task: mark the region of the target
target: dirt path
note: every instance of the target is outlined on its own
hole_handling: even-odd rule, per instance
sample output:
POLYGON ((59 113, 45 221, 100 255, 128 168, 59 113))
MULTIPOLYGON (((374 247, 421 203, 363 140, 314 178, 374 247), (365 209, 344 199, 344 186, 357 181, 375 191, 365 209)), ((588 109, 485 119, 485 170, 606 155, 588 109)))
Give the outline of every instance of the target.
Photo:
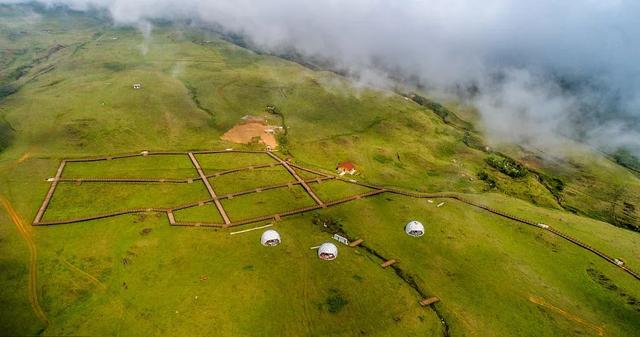
POLYGON ((23 162, 31 157, 31 153, 30 151, 26 151, 18 160, 17 163, 19 164, 23 162))
POLYGON ((90 274, 79 268, 67 261, 67 260, 63 259, 62 261, 72 270, 80 274, 89 280, 103 290, 105 290, 106 286, 97 279, 97 278, 90 274))
POLYGON ((529 296, 529 301, 538 305, 545 308, 549 309, 554 312, 568 319, 586 327, 597 333, 600 336, 604 336, 604 329, 602 326, 596 325, 586 321, 579 317, 571 314, 560 308, 554 306, 546 302, 543 298, 535 296, 529 296))
POLYGON ((0 202, 10 216, 17 228, 21 236, 27 244, 30 255, 30 259, 28 269, 29 269, 28 292, 29 301, 35 314, 40 321, 45 324, 49 324, 46 315, 38 302, 37 281, 37 251, 35 243, 31 235, 30 229, 23 221, 17 213, 7 198, 0 194, 0 202))

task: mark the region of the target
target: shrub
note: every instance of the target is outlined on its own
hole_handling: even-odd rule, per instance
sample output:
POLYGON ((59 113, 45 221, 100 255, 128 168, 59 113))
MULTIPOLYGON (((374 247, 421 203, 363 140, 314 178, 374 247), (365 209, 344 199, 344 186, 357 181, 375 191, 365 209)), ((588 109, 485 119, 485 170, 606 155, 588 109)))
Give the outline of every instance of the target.
POLYGON ((527 175, 527 169, 521 164, 510 158, 503 156, 495 154, 490 154, 485 160, 489 165, 503 173, 513 178, 518 178, 523 177, 527 175))
POLYGON ((8 84, 4 85, 0 85, 0 101, 4 99, 6 97, 16 92, 18 90, 17 89, 14 85, 8 84))
POLYGON ((489 187, 490 188, 492 189, 496 187, 497 184, 494 178, 487 173, 486 171, 482 170, 480 170, 477 174, 478 178, 481 180, 485 181, 489 187))
POLYGON ((342 310, 343 307, 349 303, 347 299, 344 298, 338 289, 332 288, 334 289, 330 289, 330 295, 327 297, 326 302, 327 306, 328 304, 328 311, 331 313, 336 313, 342 310))
POLYGON ((0 122, 0 151, 2 151, 11 145, 12 142, 14 137, 15 132, 14 130, 9 123, 3 120, 1 121, 0 122))
POLYGON ((373 157, 374 160, 380 163, 385 164, 386 164, 393 161, 393 159, 389 157, 382 154, 375 154, 373 157))
POLYGON ((321 227, 321 231, 326 232, 332 234, 338 234, 346 237, 348 236, 344 233, 343 226, 340 220, 331 216, 327 215, 321 215, 317 214, 313 216, 312 221, 313 224, 321 227))
POLYGON ((486 145, 483 143, 481 138, 474 134, 473 134, 467 130, 464 134, 463 139, 463 143, 467 146, 471 148, 486 152, 486 145))
POLYGON ((564 181, 558 178, 548 176, 541 173, 537 173, 538 179, 556 198, 561 198, 561 193, 564 189, 564 181))

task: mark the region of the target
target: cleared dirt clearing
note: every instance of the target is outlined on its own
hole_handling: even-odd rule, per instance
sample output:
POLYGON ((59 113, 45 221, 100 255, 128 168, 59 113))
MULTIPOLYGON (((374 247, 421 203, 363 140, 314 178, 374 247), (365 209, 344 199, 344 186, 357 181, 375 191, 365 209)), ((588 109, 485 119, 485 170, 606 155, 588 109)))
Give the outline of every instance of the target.
POLYGON ((251 121, 244 123, 238 124, 222 135, 221 139, 236 143, 246 144, 251 142, 255 137, 259 138, 261 142, 273 148, 277 147, 277 143, 275 137, 272 133, 267 133, 267 129, 272 129, 273 127, 267 125, 262 122, 251 121))

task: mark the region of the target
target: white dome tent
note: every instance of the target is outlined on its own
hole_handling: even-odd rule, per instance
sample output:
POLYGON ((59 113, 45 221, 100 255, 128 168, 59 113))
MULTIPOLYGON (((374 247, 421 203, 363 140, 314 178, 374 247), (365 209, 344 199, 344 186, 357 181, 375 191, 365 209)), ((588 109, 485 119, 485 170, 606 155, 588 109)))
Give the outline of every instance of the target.
POLYGON ((281 243, 281 239, 279 234, 277 231, 273 230, 267 230, 262 234, 261 239, 261 244, 264 246, 275 246, 281 243))
POLYGON ((425 231, 423 224, 419 222, 414 220, 406 224, 405 228, 405 232, 409 235, 415 237, 420 237, 424 235, 425 231))
POLYGON ((318 256, 320 259, 327 260, 333 260, 337 257, 338 253, 338 248, 332 243, 323 243, 318 249, 318 256))

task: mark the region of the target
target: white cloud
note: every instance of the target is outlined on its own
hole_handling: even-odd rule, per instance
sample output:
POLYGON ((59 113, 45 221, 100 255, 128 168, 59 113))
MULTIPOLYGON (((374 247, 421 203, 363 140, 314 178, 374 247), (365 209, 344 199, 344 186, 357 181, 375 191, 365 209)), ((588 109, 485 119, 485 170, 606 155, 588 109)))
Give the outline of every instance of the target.
MULTIPOLYGON (((625 132, 626 142, 640 143, 639 125, 628 124, 640 118, 640 64, 636 61, 640 53, 640 2, 633 0, 580 0, 568 1, 546 0, 407 0, 403 1, 381 0, 269 0, 135 0, 40 0, 47 4, 66 4, 76 9, 107 8, 117 23, 134 24, 155 18, 176 19, 190 18, 205 23, 219 24, 226 29, 245 34, 258 46, 270 50, 293 47, 303 54, 317 56, 332 60, 338 65, 377 80, 386 78, 384 70, 392 69, 416 76, 426 83, 442 90, 461 84, 474 84, 480 86, 481 94, 476 101, 492 134, 512 139, 546 141, 559 132, 570 134, 581 102, 590 102, 603 96, 598 90, 604 88, 622 100, 621 111, 604 113, 605 119, 584 120, 592 140, 606 143, 612 132, 625 132), (593 90, 581 89, 579 94, 568 94, 551 79, 558 77, 589 78, 601 86, 593 90)), ((600 103, 602 110, 608 105, 600 103)))

